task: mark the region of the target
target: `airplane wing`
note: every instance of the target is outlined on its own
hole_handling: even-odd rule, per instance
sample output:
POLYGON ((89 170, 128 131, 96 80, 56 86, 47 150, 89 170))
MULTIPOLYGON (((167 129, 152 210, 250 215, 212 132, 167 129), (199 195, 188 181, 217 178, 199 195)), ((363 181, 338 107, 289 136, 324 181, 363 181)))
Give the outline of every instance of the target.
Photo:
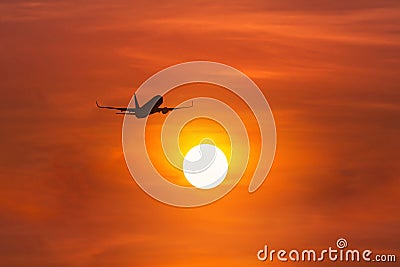
POLYGON ((131 115, 135 115, 135 112, 118 112, 116 113, 115 114, 131 115))
POLYGON ((99 105, 97 101, 96 100, 96 104, 98 108, 102 108, 109 109, 118 110, 122 112, 125 111, 126 113, 126 111, 130 112, 134 112, 136 110, 133 108, 118 107, 104 106, 99 105))
POLYGON ((191 101, 191 105, 189 106, 183 106, 174 108, 170 108, 168 109, 173 110, 180 109, 189 108, 193 107, 193 101, 191 101))
POLYGON ((193 107, 193 101, 192 101, 190 106, 182 106, 173 108, 167 107, 158 108, 156 112, 163 112, 161 113, 165 114, 170 111, 181 109, 189 108, 193 107))

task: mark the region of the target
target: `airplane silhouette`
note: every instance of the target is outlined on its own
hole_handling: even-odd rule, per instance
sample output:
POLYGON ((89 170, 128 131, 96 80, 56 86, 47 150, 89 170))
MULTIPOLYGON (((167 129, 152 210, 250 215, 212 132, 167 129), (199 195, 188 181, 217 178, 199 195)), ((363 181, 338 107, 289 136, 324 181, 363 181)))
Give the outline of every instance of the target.
POLYGON ((160 106, 163 102, 163 97, 159 95, 155 96, 150 100, 142 106, 140 106, 137 99, 136 94, 134 94, 135 106, 134 108, 119 107, 103 106, 99 105, 97 101, 96 102, 97 107, 100 108, 119 110, 116 114, 134 115, 138 118, 144 118, 152 114, 157 113, 167 114, 170 111, 180 109, 189 108, 193 107, 193 101, 192 101, 190 106, 185 106, 173 108, 165 107, 161 107, 160 109, 160 106))

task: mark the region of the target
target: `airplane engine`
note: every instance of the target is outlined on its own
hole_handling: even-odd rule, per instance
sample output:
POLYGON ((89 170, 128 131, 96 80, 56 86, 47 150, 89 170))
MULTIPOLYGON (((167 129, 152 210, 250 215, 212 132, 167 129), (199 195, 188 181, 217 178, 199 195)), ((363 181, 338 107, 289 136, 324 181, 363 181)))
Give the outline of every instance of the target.
POLYGON ((167 107, 163 107, 165 108, 162 108, 162 113, 165 114, 169 112, 169 109, 167 107))

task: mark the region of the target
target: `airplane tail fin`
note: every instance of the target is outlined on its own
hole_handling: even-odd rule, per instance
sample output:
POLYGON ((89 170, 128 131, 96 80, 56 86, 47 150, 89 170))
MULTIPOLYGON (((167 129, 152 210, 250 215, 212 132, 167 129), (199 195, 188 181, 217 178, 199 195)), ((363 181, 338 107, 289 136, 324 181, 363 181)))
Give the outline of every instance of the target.
POLYGON ((140 106, 137 99, 136 94, 135 92, 134 96, 135 104, 135 109, 139 109, 140 107, 140 106))

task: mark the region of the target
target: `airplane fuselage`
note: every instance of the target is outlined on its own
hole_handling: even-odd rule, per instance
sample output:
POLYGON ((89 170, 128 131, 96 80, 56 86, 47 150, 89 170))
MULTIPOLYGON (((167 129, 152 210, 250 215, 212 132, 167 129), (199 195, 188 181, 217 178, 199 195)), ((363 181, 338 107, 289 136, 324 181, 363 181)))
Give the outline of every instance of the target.
POLYGON ((138 118, 144 118, 151 114, 156 113, 162 111, 162 108, 159 108, 160 106, 163 102, 163 97, 159 95, 155 96, 145 104, 141 107, 136 107, 135 110, 135 116, 138 118))

